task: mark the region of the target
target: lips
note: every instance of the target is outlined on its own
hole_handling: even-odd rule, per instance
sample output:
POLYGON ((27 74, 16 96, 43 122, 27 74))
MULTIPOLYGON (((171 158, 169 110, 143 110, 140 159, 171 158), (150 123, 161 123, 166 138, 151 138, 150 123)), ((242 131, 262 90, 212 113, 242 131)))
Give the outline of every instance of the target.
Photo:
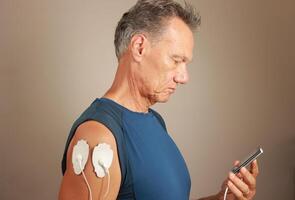
POLYGON ((176 89, 177 88, 168 88, 171 93, 174 93, 176 89))

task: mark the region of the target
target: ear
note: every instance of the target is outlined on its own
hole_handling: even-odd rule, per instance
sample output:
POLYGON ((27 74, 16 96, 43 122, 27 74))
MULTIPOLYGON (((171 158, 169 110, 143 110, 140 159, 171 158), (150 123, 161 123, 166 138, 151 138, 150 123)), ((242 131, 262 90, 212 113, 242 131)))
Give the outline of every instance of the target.
POLYGON ((138 62, 140 62, 142 60, 143 56, 146 52, 148 46, 148 42, 147 37, 143 34, 136 34, 131 38, 130 45, 131 51, 133 59, 138 62))

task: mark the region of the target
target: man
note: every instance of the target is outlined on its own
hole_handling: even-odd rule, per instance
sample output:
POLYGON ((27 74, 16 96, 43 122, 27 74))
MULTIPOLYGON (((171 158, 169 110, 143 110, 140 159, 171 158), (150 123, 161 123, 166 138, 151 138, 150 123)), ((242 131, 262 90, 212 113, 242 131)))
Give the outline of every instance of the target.
MULTIPOLYGON (((105 199, 113 199, 184 200, 189 199, 190 187, 190 177, 185 163, 178 149, 167 133, 164 121, 159 114, 149 107, 158 102, 167 102, 169 98, 175 91, 178 85, 188 83, 187 64, 191 61, 194 43, 193 31, 200 25, 200 18, 187 3, 184 7, 170 0, 141 0, 120 18, 115 35, 115 46, 119 64, 115 78, 111 87, 102 98, 96 99, 74 124, 67 142, 63 160, 63 171, 64 175, 61 186, 59 198, 63 200, 68 199, 101 199, 106 194, 105 199), (110 179, 107 184, 105 178, 99 178, 94 171, 90 156, 83 171, 86 175, 84 180, 82 176, 75 174, 72 162, 73 148, 82 139, 87 142, 90 148, 90 155, 94 153, 93 149, 97 144, 105 143, 109 145, 113 151, 114 158, 109 170, 110 179)), ((229 187, 228 199, 250 200, 254 197, 256 190, 256 177, 258 173, 258 166, 256 160, 251 166, 251 171, 243 168, 237 176, 230 174, 227 180, 223 183, 221 191, 216 194, 202 199, 223 199, 225 188, 229 187)))

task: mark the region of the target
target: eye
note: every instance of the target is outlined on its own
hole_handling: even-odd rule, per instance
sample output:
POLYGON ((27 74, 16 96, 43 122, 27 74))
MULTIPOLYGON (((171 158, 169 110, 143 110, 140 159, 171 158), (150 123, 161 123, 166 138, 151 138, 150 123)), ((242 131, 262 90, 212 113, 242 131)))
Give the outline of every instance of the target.
POLYGON ((180 60, 174 59, 174 63, 177 65, 182 63, 182 60, 180 60))

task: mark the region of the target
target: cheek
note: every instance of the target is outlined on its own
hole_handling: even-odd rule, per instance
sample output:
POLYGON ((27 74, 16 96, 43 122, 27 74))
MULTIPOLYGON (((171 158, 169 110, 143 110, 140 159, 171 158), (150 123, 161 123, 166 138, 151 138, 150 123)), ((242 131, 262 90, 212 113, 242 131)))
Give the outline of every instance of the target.
POLYGON ((155 76, 157 76, 157 79, 154 81, 157 81, 157 85, 158 89, 164 90, 171 86, 173 87, 174 83, 175 70, 174 70, 170 67, 172 66, 167 63, 163 63, 161 66, 161 68, 155 76))
POLYGON ((169 87, 174 87, 173 78, 173 72, 167 72, 165 73, 164 73, 158 76, 158 79, 155 81, 157 81, 155 85, 154 86, 154 90, 159 93, 159 92, 163 92, 165 93, 169 87))
POLYGON ((172 71, 170 71, 164 74, 166 75, 163 77, 163 81, 167 83, 165 84, 171 84, 169 83, 173 82, 174 72, 172 71))
POLYGON ((163 89, 173 81, 174 74, 173 63, 171 63, 171 58, 167 55, 165 55, 161 52, 154 52, 153 54, 148 57, 145 61, 144 66, 144 80, 145 84, 150 90, 154 90, 158 91, 163 89))

